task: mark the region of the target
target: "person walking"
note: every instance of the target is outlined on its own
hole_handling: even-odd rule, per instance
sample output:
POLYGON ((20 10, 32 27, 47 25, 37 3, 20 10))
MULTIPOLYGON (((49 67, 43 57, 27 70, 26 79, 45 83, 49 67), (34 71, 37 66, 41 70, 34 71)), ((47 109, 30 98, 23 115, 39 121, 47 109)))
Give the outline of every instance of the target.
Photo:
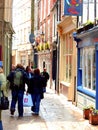
MULTIPOLYGON (((0 96, 2 94, 1 91, 2 91, 5 97, 8 97, 8 93, 6 85, 7 81, 6 83, 6 76, 5 75, 2 67, 0 67, 0 96)), ((1 121, 1 116, 2 114, 1 113, 2 111, 0 109, 0 123, 1 121)))
POLYGON ((43 72, 41 72, 41 74, 44 78, 44 83, 43 92, 46 92, 47 83, 49 79, 50 76, 49 75, 46 69, 47 68, 43 68, 43 72))
POLYGON ((3 68, 0 67, 0 80, 1 88, 1 92, 2 90, 6 98, 7 96, 8 98, 8 94, 7 85, 6 87, 7 82, 6 77, 4 73, 3 68))
MULTIPOLYGON (((30 84, 30 80, 33 76, 34 74, 31 69, 30 66, 28 66, 26 67, 26 71, 28 78, 27 87, 28 87, 32 86, 30 84)), ((26 89, 27 89, 27 88, 26 87, 26 89)))
POLYGON ((34 115, 39 115, 40 105, 40 104, 42 97, 43 91, 43 87, 42 82, 43 84, 43 79, 40 73, 40 71, 38 68, 34 70, 34 75, 31 79, 30 81, 31 85, 32 86, 28 87, 28 93, 30 93, 31 94, 33 103, 33 107, 30 109, 36 114, 34 115))
POLYGON ((10 73, 7 77, 7 81, 8 79, 11 83, 11 91, 12 97, 10 109, 11 115, 15 115, 14 114, 16 108, 16 104, 18 101, 18 115, 19 117, 23 117, 23 97, 25 89, 25 83, 27 83, 28 79, 27 75, 22 65, 21 64, 17 64, 16 69, 10 72, 10 73))

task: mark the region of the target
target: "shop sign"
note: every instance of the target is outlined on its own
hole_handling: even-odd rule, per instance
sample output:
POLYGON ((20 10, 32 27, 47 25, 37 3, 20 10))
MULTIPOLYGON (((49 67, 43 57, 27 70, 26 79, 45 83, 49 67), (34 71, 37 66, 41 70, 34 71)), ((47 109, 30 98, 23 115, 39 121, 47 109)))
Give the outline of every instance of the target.
POLYGON ((65 0, 64 3, 65 1, 64 6, 64 15, 69 15, 78 16, 82 16, 83 5, 83 1, 81 0, 65 0))
POLYGON ((0 61, 0 67, 3 67, 3 61, 0 61))
POLYGON ((35 41, 34 34, 31 33, 29 36, 29 40, 31 44, 32 43, 35 41))

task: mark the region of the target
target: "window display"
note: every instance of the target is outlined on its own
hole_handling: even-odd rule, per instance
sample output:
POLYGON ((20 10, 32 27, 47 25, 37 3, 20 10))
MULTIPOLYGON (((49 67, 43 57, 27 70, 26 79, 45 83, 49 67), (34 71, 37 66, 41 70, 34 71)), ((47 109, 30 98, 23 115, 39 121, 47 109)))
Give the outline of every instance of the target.
POLYGON ((96 85, 95 82, 96 84, 95 77, 96 76, 95 73, 96 69, 95 62, 95 48, 91 47, 93 48, 86 48, 80 49, 80 56, 81 58, 82 53, 83 50, 83 56, 81 59, 80 57, 80 65, 82 69, 83 67, 82 72, 83 70, 81 77, 83 77, 82 80, 83 78, 82 84, 84 88, 92 90, 95 90, 96 85))

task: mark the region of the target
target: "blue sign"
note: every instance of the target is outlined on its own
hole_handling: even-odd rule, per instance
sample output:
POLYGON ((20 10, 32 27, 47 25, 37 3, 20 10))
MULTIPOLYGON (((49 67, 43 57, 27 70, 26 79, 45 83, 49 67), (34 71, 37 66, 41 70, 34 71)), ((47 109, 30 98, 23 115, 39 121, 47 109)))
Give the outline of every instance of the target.
POLYGON ((31 44, 32 43, 35 41, 34 34, 30 34, 29 36, 29 40, 31 44))
POLYGON ((0 67, 3 67, 3 61, 0 61, 0 67))
POLYGON ((65 0, 64 7, 64 15, 69 15, 78 16, 82 16, 82 9, 83 11, 82 7, 83 9, 83 4, 82 0, 65 0))

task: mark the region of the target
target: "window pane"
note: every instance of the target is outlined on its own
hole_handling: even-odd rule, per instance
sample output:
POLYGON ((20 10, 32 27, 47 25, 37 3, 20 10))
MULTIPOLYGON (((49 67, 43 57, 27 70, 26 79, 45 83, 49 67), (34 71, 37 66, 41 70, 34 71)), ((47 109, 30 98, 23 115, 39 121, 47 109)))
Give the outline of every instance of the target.
POLYGON ((66 80, 68 80, 68 56, 66 56, 66 80))
POLYGON ((82 68, 82 61, 83 49, 81 49, 80 52, 80 68, 82 68))
POLYGON ((69 59, 69 81, 71 81, 71 76, 72 64, 72 56, 70 54, 69 59))
POLYGON ((88 72, 87 70, 88 77, 87 75, 88 79, 88 86, 86 87, 91 88, 91 57, 90 53, 88 53, 87 58, 87 66, 88 72))
MULTIPOLYGON (((95 49, 93 48, 87 48, 83 49, 83 59, 82 57, 83 64, 82 64, 84 69, 83 70, 83 87, 84 87, 88 89, 95 90, 95 81, 96 83, 95 78, 95 73, 96 69, 95 62, 95 49)), ((80 56, 81 58, 81 54, 80 52, 80 56)))

